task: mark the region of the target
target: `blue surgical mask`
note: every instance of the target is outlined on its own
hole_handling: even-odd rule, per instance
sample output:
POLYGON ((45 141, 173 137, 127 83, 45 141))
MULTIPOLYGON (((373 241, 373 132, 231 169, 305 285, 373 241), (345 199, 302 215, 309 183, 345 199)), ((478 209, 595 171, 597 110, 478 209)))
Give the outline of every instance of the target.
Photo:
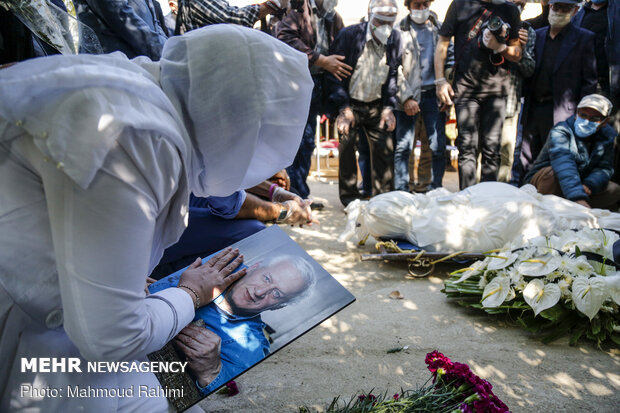
POLYGON ((600 124, 596 122, 590 121, 577 116, 575 122, 574 127, 576 135, 581 138, 585 138, 594 134, 597 130, 600 124))
POLYGON ((601 4, 606 3, 609 1, 607 0, 592 0, 590 1, 594 4, 601 4))

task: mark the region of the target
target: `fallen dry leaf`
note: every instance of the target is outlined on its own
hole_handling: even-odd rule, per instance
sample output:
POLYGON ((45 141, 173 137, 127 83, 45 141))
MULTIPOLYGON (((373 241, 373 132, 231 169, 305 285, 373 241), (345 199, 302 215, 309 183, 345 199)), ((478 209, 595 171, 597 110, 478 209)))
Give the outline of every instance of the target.
POLYGON ((394 299, 404 299, 404 296, 401 295, 399 291, 395 290, 396 291, 392 291, 389 295, 389 298, 394 299))

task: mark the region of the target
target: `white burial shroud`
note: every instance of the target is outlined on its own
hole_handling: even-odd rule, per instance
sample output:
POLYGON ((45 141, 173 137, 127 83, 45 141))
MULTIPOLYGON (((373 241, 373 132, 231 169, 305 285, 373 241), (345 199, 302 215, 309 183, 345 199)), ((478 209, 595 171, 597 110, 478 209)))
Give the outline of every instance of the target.
POLYGON ((374 238, 404 239, 428 251, 453 252, 460 251, 483 252, 506 246, 520 247, 528 239, 539 236, 546 236, 556 231, 588 227, 620 230, 620 214, 600 209, 589 209, 571 201, 552 195, 540 195, 531 184, 519 188, 499 182, 484 182, 455 193, 442 188, 423 194, 414 194, 398 191, 381 194, 368 201, 355 201, 347 206, 348 224, 338 239, 343 242, 356 237, 360 240, 371 234, 374 238))

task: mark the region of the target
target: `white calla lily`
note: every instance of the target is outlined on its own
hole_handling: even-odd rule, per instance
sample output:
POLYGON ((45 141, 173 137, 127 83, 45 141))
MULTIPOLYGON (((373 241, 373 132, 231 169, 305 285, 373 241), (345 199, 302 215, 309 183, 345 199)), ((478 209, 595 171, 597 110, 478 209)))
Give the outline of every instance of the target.
POLYGON ((594 269, 585 256, 581 254, 581 256, 574 258, 569 258, 568 264, 567 268, 568 272, 576 276, 588 276, 594 273, 594 269))
POLYGON ((481 302, 484 307, 490 308, 494 308, 499 306, 505 301, 511 290, 510 285, 510 278, 504 276, 500 277, 496 277, 487 284, 484 290, 481 302))
POLYGON ((530 239, 527 242, 528 245, 536 247, 549 247, 550 243, 549 242, 550 240, 545 236, 541 235, 530 239))
POLYGON ((517 253, 513 253, 509 251, 506 251, 491 255, 487 258, 487 270, 499 270, 505 268, 509 266, 515 262, 520 255, 517 253))
POLYGON ((615 274, 609 275, 605 277, 600 277, 607 286, 607 290, 612 299, 616 304, 620 305, 620 272, 616 272, 615 274))
POLYGON ((456 281, 454 282, 455 284, 460 283, 468 279, 472 276, 477 275, 483 272, 485 268, 486 263, 483 261, 477 261, 469 267, 452 272, 450 275, 456 275, 462 273, 461 277, 456 281))
POLYGON ((549 254, 544 254, 546 255, 532 257, 521 262, 518 266, 518 271, 524 275, 532 277, 542 277, 554 271, 559 267, 560 263, 559 257, 549 254))
POLYGON ((537 315, 542 311, 556 305, 559 301, 561 297, 561 291, 558 285, 554 283, 545 284, 541 279, 531 280, 523 291, 523 296, 528 305, 534 310, 535 315, 537 315))
POLYGON ((601 279, 605 277, 596 276, 591 278, 579 277, 574 280, 572 284, 572 299, 577 309, 591 319, 596 315, 609 295, 605 281, 601 279))

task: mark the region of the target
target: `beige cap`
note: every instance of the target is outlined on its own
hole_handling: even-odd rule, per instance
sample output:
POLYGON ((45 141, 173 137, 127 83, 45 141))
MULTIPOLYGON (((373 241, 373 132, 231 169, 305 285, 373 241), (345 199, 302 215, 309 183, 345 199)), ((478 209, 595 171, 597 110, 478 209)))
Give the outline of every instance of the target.
POLYGON ((610 100, 603 96, 599 94, 591 94, 582 98, 577 107, 578 108, 582 108, 586 107, 596 110, 607 118, 610 114, 613 106, 610 100))

